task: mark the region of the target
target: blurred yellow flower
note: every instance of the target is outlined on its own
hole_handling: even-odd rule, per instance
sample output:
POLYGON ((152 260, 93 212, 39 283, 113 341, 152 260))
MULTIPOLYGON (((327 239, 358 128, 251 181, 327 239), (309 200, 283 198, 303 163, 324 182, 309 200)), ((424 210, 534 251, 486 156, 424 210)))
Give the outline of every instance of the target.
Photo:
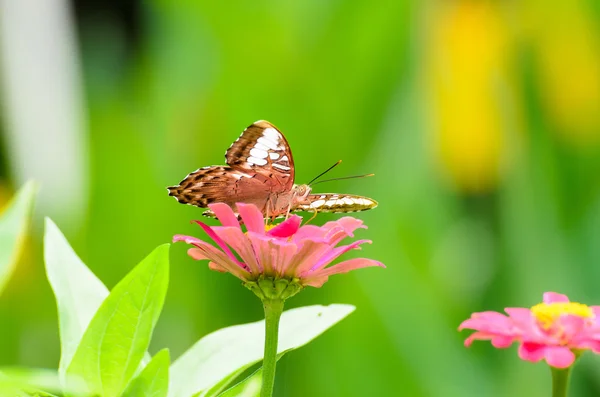
POLYGON ((587 3, 580 0, 553 3, 550 8, 546 2, 537 1, 522 3, 529 8, 525 11, 524 28, 531 32, 538 69, 534 75, 538 76, 542 99, 547 111, 547 115, 567 142, 584 145, 600 142, 600 51, 599 27, 594 24, 592 11, 587 3))
POLYGON ((434 128, 434 148, 440 164, 444 171, 459 189, 472 193, 485 192, 495 187, 502 173, 507 143, 505 133, 507 127, 503 108, 511 87, 506 84, 506 73, 508 57, 508 32, 495 3, 470 0, 438 2, 430 14, 426 27, 425 72, 424 79, 428 96, 428 108, 434 128))

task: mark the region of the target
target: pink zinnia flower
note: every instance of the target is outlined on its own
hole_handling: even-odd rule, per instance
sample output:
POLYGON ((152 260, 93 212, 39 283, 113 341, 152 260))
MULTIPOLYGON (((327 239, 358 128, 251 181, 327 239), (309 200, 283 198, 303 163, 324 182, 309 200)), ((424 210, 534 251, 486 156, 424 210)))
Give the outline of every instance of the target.
POLYGON ((466 329, 477 330, 465 340, 465 346, 469 347, 474 340, 490 340, 493 346, 499 348, 507 348, 514 342, 519 343, 518 356, 524 360, 535 362, 545 359, 550 366, 558 368, 566 368, 572 365, 578 355, 584 350, 591 350, 595 353, 600 353, 600 306, 589 306, 575 302, 570 302, 567 296, 552 292, 545 292, 543 298, 543 302, 534 306, 530 309, 524 308, 505 308, 507 315, 496 312, 486 312, 474 313, 459 326, 459 330, 466 329))
POLYGON ((232 209, 227 204, 217 203, 209 206, 223 226, 211 227, 196 220, 218 247, 191 236, 175 235, 174 241, 183 241, 196 247, 188 249, 188 255, 197 260, 209 260, 209 267, 213 270, 230 273, 242 280, 247 287, 263 298, 286 298, 295 294, 305 286, 321 287, 327 280, 329 276, 365 267, 376 266, 385 267, 381 262, 363 258, 350 259, 333 265, 330 264, 343 254, 353 249, 359 249, 361 244, 372 242, 368 240, 359 240, 346 245, 337 245, 347 237, 353 237, 353 232, 359 228, 366 228, 361 221, 352 217, 344 217, 321 226, 309 225, 300 226, 302 218, 294 215, 267 231, 265 227, 265 222, 261 213, 254 205, 238 203, 237 210, 247 230, 246 234, 232 209))

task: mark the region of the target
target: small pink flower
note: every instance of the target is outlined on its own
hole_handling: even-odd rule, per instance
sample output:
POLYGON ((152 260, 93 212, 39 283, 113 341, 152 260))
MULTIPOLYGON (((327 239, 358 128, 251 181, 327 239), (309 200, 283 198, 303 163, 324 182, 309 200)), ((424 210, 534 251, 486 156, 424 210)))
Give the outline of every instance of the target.
POLYGON ((255 287, 260 280, 268 279, 272 282, 279 280, 288 280, 273 288, 286 288, 290 283, 295 286, 294 291, 288 293, 284 298, 292 295, 305 286, 321 287, 327 280, 329 276, 365 267, 375 266, 386 267, 381 263, 370 259, 360 258, 352 259, 331 265, 341 255, 353 249, 359 249, 361 244, 372 242, 368 240, 358 240, 346 245, 337 245, 347 237, 353 237, 353 232, 359 228, 366 228, 360 220, 350 217, 344 217, 336 221, 329 222, 322 226, 308 225, 300 226, 302 218, 295 214, 269 230, 265 230, 265 224, 262 214, 254 205, 238 203, 237 208, 247 232, 243 232, 239 221, 231 208, 227 204, 217 203, 209 206, 223 226, 211 227, 199 221, 196 221, 216 244, 218 248, 195 237, 179 235, 174 236, 174 242, 183 241, 196 247, 188 249, 188 255, 197 260, 209 260, 209 267, 213 270, 230 273, 242 280, 245 284, 256 293, 255 287))
POLYGON ((519 343, 518 356, 524 360, 535 362, 545 359, 550 366, 558 368, 566 368, 572 365, 578 355, 584 350, 591 350, 595 353, 600 353, 600 306, 589 306, 575 302, 570 302, 567 296, 552 292, 545 292, 543 298, 543 302, 534 306, 530 309, 524 308, 505 308, 507 315, 496 312, 486 312, 474 313, 459 326, 459 330, 466 329, 472 329, 476 331, 465 340, 465 346, 469 347, 474 340, 490 340, 493 346, 499 348, 507 348, 514 342, 519 343))

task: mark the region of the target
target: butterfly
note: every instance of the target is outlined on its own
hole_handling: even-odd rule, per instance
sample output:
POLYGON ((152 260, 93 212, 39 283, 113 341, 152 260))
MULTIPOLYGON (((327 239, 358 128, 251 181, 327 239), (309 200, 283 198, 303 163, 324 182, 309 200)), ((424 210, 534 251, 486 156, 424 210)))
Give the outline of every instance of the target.
MULTIPOLYGON (((281 132, 272 124, 264 120, 260 120, 247 127, 225 153, 226 166, 210 166, 201 168, 189 174, 176 186, 168 187, 169 195, 174 197, 178 202, 204 208, 213 203, 226 203, 236 212, 236 203, 242 202, 256 205, 266 218, 274 219, 278 217, 287 216, 291 212, 303 211, 322 212, 356 212, 374 208, 379 204, 374 200, 363 196, 327 193, 323 194, 312 194, 310 184, 294 184, 294 163, 290 146, 281 132)), ((207 216, 214 216, 211 210, 202 213, 207 216)))

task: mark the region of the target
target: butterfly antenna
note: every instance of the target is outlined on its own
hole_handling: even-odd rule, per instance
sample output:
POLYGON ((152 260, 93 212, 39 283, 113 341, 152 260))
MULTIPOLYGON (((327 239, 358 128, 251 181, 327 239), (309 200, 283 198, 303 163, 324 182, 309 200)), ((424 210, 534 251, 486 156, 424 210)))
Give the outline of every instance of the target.
POLYGON ((329 179, 316 182, 315 185, 319 183, 329 182, 332 181, 349 179, 362 178, 374 176, 374 174, 372 173, 370 174, 359 175, 343 177, 329 179))
POLYGON ((334 168, 342 162, 342 160, 338 160, 336 163, 331 166, 326 170, 311 180, 308 184, 309 186, 318 179, 334 168))

